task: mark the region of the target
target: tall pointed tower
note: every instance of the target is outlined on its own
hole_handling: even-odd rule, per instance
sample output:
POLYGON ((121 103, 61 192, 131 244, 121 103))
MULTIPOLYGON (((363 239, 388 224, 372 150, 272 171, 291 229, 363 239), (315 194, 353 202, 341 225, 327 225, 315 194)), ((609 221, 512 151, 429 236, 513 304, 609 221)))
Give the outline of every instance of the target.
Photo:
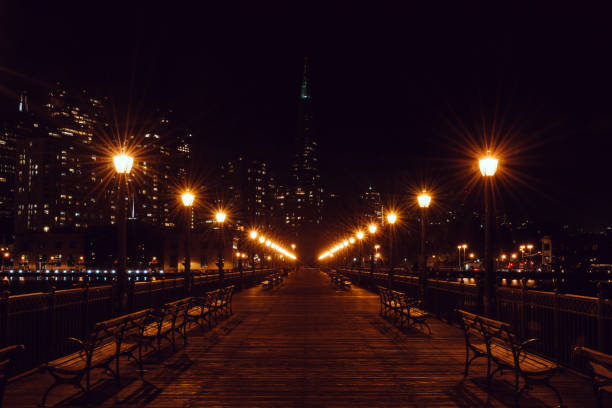
POLYGON ((322 195, 323 190, 320 183, 320 179, 318 155, 318 144, 314 135, 311 93, 309 75, 309 61, 305 57, 303 77, 300 89, 298 105, 298 127, 295 142, 295 155, 292 167, 291 200, 287 221, 294 230, 297 238, 321 223, 322 195))

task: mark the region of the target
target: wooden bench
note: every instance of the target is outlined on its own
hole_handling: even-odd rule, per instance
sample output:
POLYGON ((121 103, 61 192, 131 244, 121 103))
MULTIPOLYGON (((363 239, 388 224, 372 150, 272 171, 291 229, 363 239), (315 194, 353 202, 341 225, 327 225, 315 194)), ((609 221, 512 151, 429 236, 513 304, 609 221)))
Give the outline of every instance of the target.
POLYGON ((216 293, 208 292, 202 297, 196 297, 192 298, 191 304, 186 316, 187 324, 193 323, 197 325, 204 331, 207 325, 209 330, 212 326, 214 302, 216 301, 216 293))
POLYGON ((380 312, 383 317, 392 318, 394 323, 398 323, 402 329, 405 324, 408 328, 416 325, 427 328, 429 334, 431 335, 431 330, 426 321, 431 315, 422 309, 422 301, 412 298, 405 293, 397 291, 392 291, 382 286, 377 286, 380 299, 380 312))
POLYGON ((190 308, 191 302, 191 298, 186 298, 180 300, 168 303, 164 305, 158 310, 154 310, 151 314, 150 322, 143 328, 141 339, 141 347, 153 347, 161 357, 161 345, 163 340, 169 341, 173 351, 176 351, 176 341, 175 334, 182 335, 184 344, 187 344, 186 330, 187 318, 186 316, 190 308))
POLYGON ((427 328, 429 335, 431 335, 431 329, 426 321, 431 315, 423 309, 421 300, 413 298, 402 292, 392 291, 390 295, 393 300, 394 308, 399 320, 400 327, 404 328, 404 323, 409 328, 416 325, 427 328))
POLYGON ((24 350, 24 345, 14 345, 1 349, 0 350, 0 408, 2 407, 2 404, 4 392, 10 373, 11 367, 16 355, 20 352, 24 350))
POLYGON ((465 334, 466 350, 466 360, 464 374, 467 378, 470 364, 478 357, 487 357, 487 380, 489 387, 492 378, 496 373, 505 370, 512 370, 515 374, 515 403, 518 407, 522 391, 536 385, 541 385, 547 387, 553 391, 563 407, 563 402, 560 394, 550 383, 550 379, 560 369, 556 363, 527 349, 540 341, 536 339, 530 339, 523 342, 507 323, 488 318, 461 310, 457 310, 465 334), (521 376, 525 384, 519 390, 519 380, 521 376), (495 363, 497 367, 491 372, 491 363, 495 363))
POLYGON ((332 284, 333 284, 335 288, 342 289, 346 289, 351 287, 351 281, 347 278, 341 274, 337 273, 331 273, 329 274, 332 284))
POLYGON ((95 369, 101 369, 113 376, 120 385, 119 358, 123 356, 135 360, 139 368, 140 375, 143 374, 142 365, 141 334, 143 329, 147 324, 152 311, 150 308, 142 311, 122 316, 102 322, 97 323, 87 339, 83 340, 72 338, 67 339, 78 347, 78 351, 49 362, 41 367, 54 377, 54 382, 44 393, 41 406, 44 406, 47 398, 52 389, 63 384, 73 385, 81 390, 87 396, 90 390, 90 383, 91 371, 95 369), (114 370, 110 367, 114 360, 116 362, 114 370), (81 383, 84 376, 86 379, 84 388, 81 383))
POLYGON ((603 408, 604 406, 604 393, 612 394, 612 355, 606 354, 589 348, 577 346, 573 350, 573 357, 585 360, 588 364, 593 387, 598 403, 598 407, 603 408))
POLYGON ((217 322, 219 318, 224 318, 230 316, 232 313, 231 305, 232 301, 233 293, 235 285, 231 285, 219 290, 214 306, 215 319, 217 322))

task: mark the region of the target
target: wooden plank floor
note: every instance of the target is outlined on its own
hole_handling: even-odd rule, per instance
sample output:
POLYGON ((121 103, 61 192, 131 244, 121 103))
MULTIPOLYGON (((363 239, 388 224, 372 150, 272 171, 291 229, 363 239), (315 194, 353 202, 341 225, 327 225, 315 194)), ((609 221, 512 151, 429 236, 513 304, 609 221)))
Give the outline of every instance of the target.
MULTIPOLYGON (((151 407, 490 407, 513 407, 511 375, 506 374, 495 381, 489 393, 484 381, 485 364, 475 363, 467 380, 463 381, 464 341, 460 330, 433 319, 431 337, 417 330, 403 333, 378 316, 378 297, 358 287, 346 291, 333 290, 326 275, 314 268, 292 273, 279 287, 269 290, 256 287, 234 296, 234 315, 206 334, 192 330, 189 344, 174 353, 167 349, 161 364, 153 358, 148 364, 144 381, 137 376, 131 364, 125 363, 123 370, 125 377, 121 388, 101 374, 94 376, 94 391, 86 405, 106 407, 144 406, 151 407)), ((48 374, 37 374, 9 386, 5 401, 5 407, 32 407, 38 404, 45 389, 51 382, 48 374)), ((578 376, 567 373, 553 380, 570 407, 588 407, 596 405, 589 384, 578 376)), ((54 390, 47 401, 50 406, 85 406, 76 389, 65 386, 54 390)), ((523 407, 556 406, 556 400, 550 390, 537 388, 525 394, 520 402, 523 407)))

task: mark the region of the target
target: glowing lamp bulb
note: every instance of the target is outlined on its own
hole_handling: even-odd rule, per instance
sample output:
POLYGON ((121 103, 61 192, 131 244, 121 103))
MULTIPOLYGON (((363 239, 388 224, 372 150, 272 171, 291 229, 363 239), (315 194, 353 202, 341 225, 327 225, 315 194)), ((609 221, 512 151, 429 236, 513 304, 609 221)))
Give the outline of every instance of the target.
POLYGON ((216 220, 216 221, 221 223, 225 221, 226 218, 226 214, 223 212, 217 212, 215 216, 216 220))
POLYGON ((389 213, 387 216, 387 220, 389 224, 394 224, 396 222, 397 218, 396 214, 394 213, 389 213))
POLYGON ((352 237, 349 238, 349 243, 353 244, 355 241, 356 240, 352 237))
POLYGON ((125 154, 121 154, 113 157, 113 160, 117 173, 122 174, 129 174, 131 170, 133 163, 134 159, 132 157, 125 154))
POLYGON ((377 228, 378 227, 374 224, 371 224, 368 229, 371 234, 374 234, 376 232, 377 228))
POLYGON ((479 160, 479 165, 481 173, 484 176, 489 176, 489 177, 494 175, 497 169, 498 163, 498 159, 489 156, 479 160))
POLYGON ((188 191, 183 194, 182 194, 181 198, 184 205, 184 206, 188 207, 192 206, 194 201, 195 197, 191 192, 188 191))
POLYGON ((258 235, 257 231, 251 231, 249 235, 251 239, 256 239, 258 235))
POLYGON ((428 195, 424 190, 417 198, 418 203, 421 208, 428 208, 431 202, 431 197, 432 196, 428 195))
POLYGON ((358 231, 356 235, 357 239, 361 240, 362 239, 364 238, 364 233, 362 231, 358 231))

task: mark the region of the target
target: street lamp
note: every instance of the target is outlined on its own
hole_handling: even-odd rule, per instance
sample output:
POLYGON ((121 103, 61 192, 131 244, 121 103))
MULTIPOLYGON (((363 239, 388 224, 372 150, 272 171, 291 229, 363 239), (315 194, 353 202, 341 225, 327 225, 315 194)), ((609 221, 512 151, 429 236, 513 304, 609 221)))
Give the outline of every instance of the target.
POLYGON ((423 300, 425 287, 424 286, 426 277, 425 248, 425 239, 426 217, 426 210, 429 206, 431 202, 431 197, 424 189, 421 194, 417 197, 417 201, 421 211, 421 244, 419 262, 420 269, 421 291, 422 298, 423 300))
POLYGON ((393 275, 393 267, 394 269, 393 260, 393 238, 394 230, 393 228, 397 220, 397 216, 394 212, 390 212, 387 216, 387 221, 389 225, 389 232, 388 230, 389 238, 389 264, 388 287, 390 291, 392 289, 393 275))
POLYGON ((356 237, 358 241, 359 262, 358 266, 360 269, 363 265, 362 252, 362 241, 364 237, 364 233, 362 231, 358 231, 356 234, 356 237))
POLYGON ((191 261, 190 257, 191 235, 192 208, 195 198, 195 196, 188 190, 181 195, 181 199, 185 209, 185 254, 184 258, 185 262, 184 267, 185 281, 186 295, 187 297, 191 296, 191 261))
POLYGON ((528 256, 529 258, 529 263, 528 263, 531 267, 532 261, 532 250, 534 246, 531 244, 529 244, 526 246, 529 252, 528 256))
MULTIPOLYGON (((372 279, 373 277, 375 266, 375 261, 374 252, 372 252, 371 257, 371 268, 370 273, 372 279)), ((369 225, 368 230, 371 236, 372 234, 372 236, 376 233, 377 229, 377 225, 373 223, 369 225)))
POLYGON ((458 252, 458 265, 460 271, 461 269, 461 250, 462 246, 460 245, 457 246, 458 252))
POLYGON ((128 177, 133 166, 134 158, 124 153, 121 153, 113 157, 114 166, 119 178, 118 183, 118 204, 119 208, 118 233, 118 240, 117 238, 118 250, 117 281, 118 295, 117 309, 119 313, 123 313, 127 305, 127 296, 126 285, 127 281, 126 268, 126 254, 127 250, 126 245, 127 236, 126 227, 126 205, 124 196, 125 192, 124 190, 127 186, 128 177))
POLYGON ((223 232, 224 222, 226 219, 226 214, 220 210, 215 214, 215 218, 219 226, 218 249, 218 258, 217 265, 219 272, 219 277, 222 283, 224 276, 223 245, 223 232))
POLYGON ((482 290, 482 285, 479 285, 479 302, 483 301, 482 293, 484 295, 484 311, 487 316, 493 316, 495 305, 495 274, 492 247, 492 236, 491 238, 493 224, 492 221, 493 212, 491 209, 491 200, 493 176, 495 175, 498 165, 498 159, 491 156, 488 150, 486 157, 479 159, 479 165, 480 171, 484 179, 485 211, 485 261, 484 265, 485 273, 485 277, 484 294, 482 290))

